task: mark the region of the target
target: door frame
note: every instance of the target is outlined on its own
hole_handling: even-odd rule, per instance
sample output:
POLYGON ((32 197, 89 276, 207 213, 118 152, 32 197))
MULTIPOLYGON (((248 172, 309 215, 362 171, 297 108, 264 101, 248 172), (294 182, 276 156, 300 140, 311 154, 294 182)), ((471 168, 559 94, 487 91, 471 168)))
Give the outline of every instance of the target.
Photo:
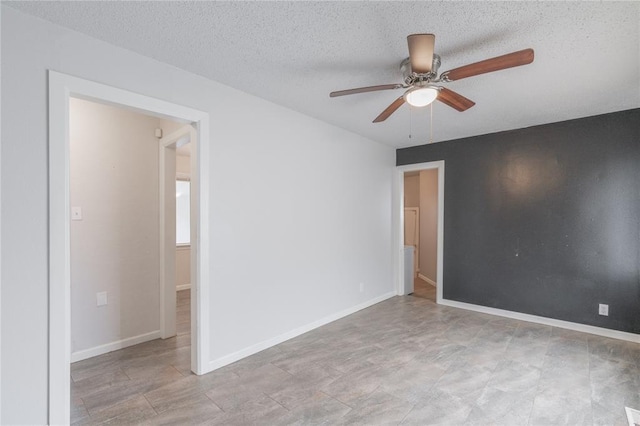
MULTIPOLYGON (((419 272, 419 264, 420 242, 420 207, 404 207, 403 212, 403 236, 407 233, 404 225, 406 224, 406 211, 409 210, 415 212, 416 221, 414 233, 414 237, 417 237, 417 241, 414 247, 414 279, 418 276, 419 272)), ((403 245, 407 245, 403 241, 403 245)))
POLYGON ((436 303, 442 303, 444 283, 443 262, 444 230, 445 160, 434 161, 400 166, 396 166, 394 171, 393 188, 393 242, 394 248, 393 265, 396 289, 397 295, 403 295, 404 271, 404 179, 404 173, 407 172, 436 169, 438 172, 438 197, 437 228, 437 242, 436 303))
POLYGON ((205 374, 209 358, 209 307, 210 281, 209 198, 210 146, 208 113, 136 93, 50 70, 48 74, 49 84, 49 355, 48 382, 49 424, 68 424, 70 420, 70 277, 69 134, 69 98, 73 97, 119 107, 129 110, 194 125, 199 151, 197 162, 192 172, 200 184, 198 190, 199 203, 195 225, 197 236, 195 243, 197 248, 196 273, 192 278, 196 301, 191 313, 197 327, 192 327, 192 369, 197 374, 205 374))
MULTIPOLYGON (((175 199, 177 174, 176 169, 176 148, 181 144, 191 143, 190 169, 195 170, 198 152, 197 136, 195 128, 188 124, 159 139, 159 208, 160 298, 160 334, 163 339, 176 335, 176 212, 176 204, 175 199)), ((192 225, 197 223, 198 200, 197 193, 198 179, 190 176, 191 190, 194 194, 190 199, 190 221, 192 225)), ((191 332, 193 340, 198 338, 193 334, 196 329, 196 318, 192 314, 191 319, 191 332)), ((190 233, 190 241, 197 241, 197 231, 195 226, 191 226, 190 233)), ((194 244, 191 250, 190 260, 197 259, 197 245, 194 244)), ((190 265, 190 275, 195 277, 197 265, 191 260, 190 265)), ((193 371, 196 361, 192 352, 191 367, 193 371)), ((195 290, 191 295, 191 306, 195 304, 195 290)), ((194 313, 196 309, 190 311, 194 313)))

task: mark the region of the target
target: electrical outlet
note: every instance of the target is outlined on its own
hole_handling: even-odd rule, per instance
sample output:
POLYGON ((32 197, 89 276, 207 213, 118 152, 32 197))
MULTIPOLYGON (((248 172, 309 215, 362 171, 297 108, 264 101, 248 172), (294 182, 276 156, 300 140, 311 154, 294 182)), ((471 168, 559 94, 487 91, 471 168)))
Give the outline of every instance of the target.
POLYGON ((82 220, 82 208, 78 206, 75 206, 71 208, 71 219, 77 221, 82 220))
POLYGON ((609 312, 609 308, 608 304, 599 304, 599 315, 608 316, 609 312))
POLYGON ((108 304, 107 296, 107 292, 100 292, 96 294, 97 302, 97 306, 104 306, 108 304))
POLYGON ((359 288, 360 292, 364 292, 364 283, 361 282, 359 285, 359 288))

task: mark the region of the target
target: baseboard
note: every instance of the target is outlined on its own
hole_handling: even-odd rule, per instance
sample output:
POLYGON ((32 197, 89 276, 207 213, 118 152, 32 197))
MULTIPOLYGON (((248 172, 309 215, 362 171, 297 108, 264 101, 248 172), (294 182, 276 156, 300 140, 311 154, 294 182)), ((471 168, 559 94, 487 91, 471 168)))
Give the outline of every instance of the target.
POLYGON ((418 273, 418 277, 427 283, 433 286, 433 287, 437 287, 437 283, 430 279, 424 275, 420 273, 418 273))
POLYGON ((225 366, 244 358, 281 343, 337 320, 374 305, 392 297, 396 296, 396 291, 385 294, 367 301, 363 303, 333 314, 270 339, 261 342, 241 350, 209 362, 208 369, 204 374, 225 366))
POLYGON ((188 284, 178 285, 176 287, 176 291, 186 290, 191 289, 191 285, 189 282, 188 284))
POLYGON ((160 329, 152 332, 139 335, 106 344, 83 350, 75 352, 71 354, 71 361, 72 363, 121 349, 148 341, 157 339, 161 337, 160 329))
POLYGON ((588 325, 534 315, 505 310, 450 300, 442 299, 439 304, 498 316, 556 327, 566 329, 592 334, 605 337, 628 341, 636 343, 640 343, 640 334, 637 334, 588 325))

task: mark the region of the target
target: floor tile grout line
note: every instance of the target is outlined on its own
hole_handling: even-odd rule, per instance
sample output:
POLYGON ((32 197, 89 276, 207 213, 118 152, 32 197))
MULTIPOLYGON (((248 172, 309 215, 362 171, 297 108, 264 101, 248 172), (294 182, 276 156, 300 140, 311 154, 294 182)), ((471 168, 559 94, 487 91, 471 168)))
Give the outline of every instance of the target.
POLYGON ((594 387, 592 377, 593 372, 592 363, 593 365, 593 360, 591 356, 591 339, 587 337, 587 351, 589 366, 589 384, 591 393, 590 396, 591 418, 592 424, 595 424, 594 418, 593 395, 594 387))
MULTIPOLYGON (((527 426, 531 424, 531 418, 537 397, 540 392, 540 385, 544 369, 544 365, 546 364, 546 359, 542 365, 540 369, 540 376, 537 383, 536 389, 536 393, 534 396, 527 422, 527 426)), ((549 349, 551 340, 551 336, 553 332, 553 328, 552 326, 546 342, 545 357, 549 349)))
POLYGON ((208 391, 204 393, 205 397, 208 399, 217 407, 224 413, 226 413, 226 411, 219 405, 208 395, 206 394, 210 391, 208 391))
POLYGON ((143 398, 144 398, 155 413, 157 415, 161 414, 157 411, 157 410, 155 406, 150 402, 145 393, 141 394, 143 398))
POLYGON ((288 411, 286 412, 291 412, 291 410, 282 404, 270 395, 266 393, 264 393, 268 398, 272 400, 280 406, 286 410, 288 411))

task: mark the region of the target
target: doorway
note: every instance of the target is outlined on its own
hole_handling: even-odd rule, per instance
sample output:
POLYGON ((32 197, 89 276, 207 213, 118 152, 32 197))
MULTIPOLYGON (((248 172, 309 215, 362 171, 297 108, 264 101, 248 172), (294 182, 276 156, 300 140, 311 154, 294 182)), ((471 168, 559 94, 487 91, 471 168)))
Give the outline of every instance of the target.
MULTIPOLYGON (((175 246, 175 232, 164 232, 160 221, 175 218, 175 214, 166 215, 164 209, 175 209, 176 197, 165 199, 159 195, 165 180, 163 173, 170 174, 169 185, 175 178, 175 165, 163 168, 158 161, 166 147, 158 137, 163 128, 183 126, 179 123, 119 107, 71 97, 69 101, 70 184, 69 191, 71 208, 70 237, 71 299, 71 361, 76 362, 155 339, 172 337, 175 333, 175 297, 167 302, 161 289, 175 287, 175 278, 161 272, 173 259, 160 260, 162 249, 167 245, 175 246)), ((175 155, 167 155, 168 161, 175 161, 175 155)), ((170 251, 166 255, 176 255, 170 251)))
POLYGON ((397 248, 395 262, 398 295, 406 295, 411 293, 415 296, 430 299, 436 303, 441 303, 443 296, 443 251, 444 229, 444 161, 430 162, 396 167, 395 182, 394 211, 397 216, 395 223, 395 243, 397 248))
MULTIPOLYGON (((191 345, 191 370, 197 374, 203 374, 211 370, 209 366, 209 320, 208 310, 210 257, 209 252, 209 227, 207 222, 209 201, 209 118, 207 113, 146 96, 49 70, 49 308, 49 424, 68 424, 70 420, 70 363, 71 359, 70 300, 70 225, 71 211, 69 191, 69 98, 79 98, 173 120, 192 125, 195 145, 197 150, 193 177, 197 183, 194 187, 198 202, 193 212, 195 233, 193 244, 198 250, 192 263, 192 283, 196 291, 192 292, 191 302, 193 323, 191 345)), ((173 292, 175 301, 175 286, 173 292)))

